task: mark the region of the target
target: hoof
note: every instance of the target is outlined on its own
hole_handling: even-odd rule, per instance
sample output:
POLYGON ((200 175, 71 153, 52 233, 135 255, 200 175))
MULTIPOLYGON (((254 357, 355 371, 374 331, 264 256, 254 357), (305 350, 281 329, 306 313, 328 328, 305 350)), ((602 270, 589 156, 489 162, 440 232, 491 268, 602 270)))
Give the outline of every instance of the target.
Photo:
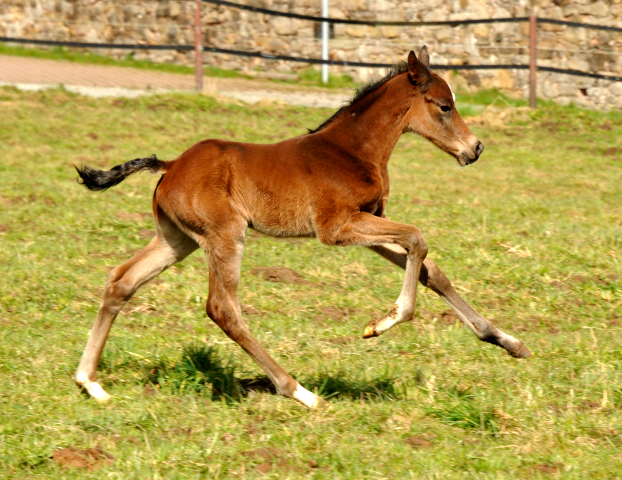
POLYGON ((92 398, 99 403, 105 403, 109 401, 111 397, 97 382, 90 382, 86 384, 78 384, 79 387, 84 391, 92 398))
POLYGON ((327 401, 320 397, 317 397, 316 405, 311 409, 320 410, 327 410, 331 408, 331 406, 327 401))
POLYGON ((391 322, 392 318, 385 316, 384 318, 380 318, 372 319, 367 325, 364 330, 363 338, 370 338, 379 336, 386 331, 392 326, 391 322))
POLYGON ((518 349, 508 353, 515 358, 527 358, 531 356, 532 356, 532 352, 523 344, 521 343, 518 349))
POLYGON ((297 400, 308 408, 313 410, 318 409, 324 408, 327 404, 325 400, 318 396, 307 390, 299 384, 298 384, 291 397, 297 400))
POLYGON ((367 325, 365 329, 363 334, 363 338, 365 338, 365 339, 379 336, 375 329, 375 326, 373 326, 367 325))

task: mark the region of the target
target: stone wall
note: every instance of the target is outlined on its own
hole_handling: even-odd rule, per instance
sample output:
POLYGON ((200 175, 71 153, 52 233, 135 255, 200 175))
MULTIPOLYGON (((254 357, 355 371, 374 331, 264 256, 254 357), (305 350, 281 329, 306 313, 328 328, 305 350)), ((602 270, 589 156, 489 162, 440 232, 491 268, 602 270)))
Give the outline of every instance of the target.
MULTIPOLYGON (((44 39, 115 43, 174 44, 193 44, 194 3, 188 1, 114 0, 3 0, 0 4, 0 35, 44 39)), ((455 65, 466 63, 528 64, 528 24, 523 22, 447 27, 373 27, 353 25, 334 25, 330 42, 330 58, 339 60, 393 63, 406 58, 407 52, 427 43, 433 63, 455 65)), ((518 0, 428 0, 424 2, 405 2, 397 0, 334 0, 329 17, 367 20, 408 21, 460 20, 464 19, 526 16, 533 10, 541 17, 622 27, 622 0, 518 0)), ((272 16, 203 3, 202 14, 204 44, 225 48, 304 57, 321 58, 321 45, 318 22, 272 16)), ((540 24, 538 32, 538 64, 604 74, 622 75, 622 33, 540 24)), ((622 107, 622 83, 541 72, 538 76, 538 97, 596 107, 622 107)), ((482 87, 497 87, 509 93, 526 97, 528 93, 528 72, 524 70, 479 70, 466 73, 447 74, 457 89, 471 90, 482 87)), ((243 71, 261 70, 287 72, 308 68, 307 64, 207 53, 203 57, 207 64, 243 71)), ((242 3, 281 11, 320 16, 321 0, 238 0, 242 3)), ((148 58, 157 62, 192 63, 193 54, 187 51, 133 51, 134 58, 148 58)), ((378 69, 331 67, 331 73, 347 73, 359 81, 382 74, 378 69)), ((127 56, 128 50, 100 50, 96 53, 120 57, 127 56)))

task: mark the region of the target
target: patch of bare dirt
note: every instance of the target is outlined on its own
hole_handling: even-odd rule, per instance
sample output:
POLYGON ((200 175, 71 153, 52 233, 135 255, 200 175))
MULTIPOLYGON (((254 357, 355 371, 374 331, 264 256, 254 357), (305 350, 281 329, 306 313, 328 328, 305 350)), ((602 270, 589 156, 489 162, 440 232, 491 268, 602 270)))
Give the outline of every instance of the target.
POLYGON ((443 311, 439 314, 428 310, 424 310, 419 312, 420 317, 428 321, 432 321, 435 317, 438 321, 438 325, 442 325, 451 326, 457 322, 462 323, 458 317, 452 309, 448 309, 443 311))
POLYGON ((188 437, 192 435, 193 432, 192 427, 177 427, 179 428, 174 428, 169 431, 170 434, 174 436, 184 436, 188 437))
POLYGON ((153 397, 159 394, 159 392, 154 386, 149 383, 147 383, 143 391, 143 395, 146 397, 153 397))
POLYGON ((64 448, 55 451, 52 456, 54 463, 67 467, 79 468, 92 471, 105 465, 111 464, 114 460, 113 456, 103 450, 102 446, 98 446, 84 450, 73 447, 64 448))
POLYGON ((354 314, 360 313, 361 310, 356 308, 347 308, 343 309, 336 307, 325 307, 321 309, 322 313, 314 316, 314 320, 321 322, 323 322, 328 319, 340 321, 348 318, 354 314))
POLYGON ((261 277, 266 281, 283 283, 302 284, 310 284, 314 283, 307 280, 299 273, 291 269, 284 267, 280 267, 256 267, 251 270, 251 274, 253 274, 261 277))
POLYGON ((0 224, 0 233, 4 233, 8 231, 9 229, 10 228, 6 225, 2 224, 0 224))
POLYGON ((411 203, 416 204, 420 204, 424 206, 432 206, 436 204, 433 201, 429 200, 425 200, 417 198, 412 198, 411 201, 411 203))
POLYGON ((286 459, 286 452, 280 449, 273 447, 264 447, 239 453, 255 461, 264 461, 255 468, 259 473, 264 474, 268 473, 276 467, 283 471, 295 472, 299 472, 303 471, 300 467, 289 464, 286 459))
POLYGON ((422 449, 426 449, 432 447, 432 443, 428 440, 422 437, 418 436, 412 436, 405 439, 404 442, 408 445, 417 450, 422 449))
MULTIPOLYGON (((525 318, 523 322, 513 325, 512 328, 515 331, 519 332, 539 330, 543 328, 541 325, 543 320, 539 317, 535 316, 531 316, 526 318, 525 318)), ((560 330, 554 325, 548 324, 544 325, 549 329, 549 333, 556 333, 560 330), (556 332, 554 330, 557 328, 556 332)))
POLYGON ((144 240, 149 240, 155 237, 156 233, 156 231, 151 229, 141 229, 138 234, 139 238, 143 239, 144 240))
POLYGON ((131 213, 123 211, 119 211, 115 213, 115 217, 121 220, 126 221, 130 221, 141 222, 147 219, 153 218, 153 214, 145 212, 137 212, 131 213))
POLYGON ((142 305, 129 305, 122 308, 121 311, 123 314, 128 315, 135 313, 144 313, 148 312, 151 314, 157 310, 155 306, 147 304, 142 305))
POLYGON ((454 311, 450 310, 446 310, 440 313, 439 321, 445 325, 450 326, 455 324, 455 323, 460 321, 459 317, 456 315, 454 311))
POLYGON ((542 474, 553 475, 562 469, 563 465, 560 463, 555 464, 542 464, 536 465, 530 468, 533 472, 537 472, 542 474))
POLYGON ((264 420, 264 416, 258 415, 253 417, 252 417, 250 421, 244 428, 247 434, 250 436, 256 435, 259 431, 264 420))
POLYGON ((352 343, 356 341, 356 337, 350 336, 345 336, 343 337, 339 337, 328 340, 331 344, 332 343, 339 345, 344 345, 352 343))
POLYGON ((573 274, 572 279, 574 282, 583 284, 588 283, 591 279, 590 277, 582 275, 574 275, 573 274))
POLYGON ((326 307, 321 309, 322 314, 314 316, 316 320, 323 320, 327 318, 337 320, 342 320, 346 316, 344 312, 340 309, 336 307, 326 307))
POLYGON ((577 409, 581 412, 589 412, 599 410, 602 408, 601 402, 585 400, 578 405, 577 409))
POLYGON ((566 291, 569 290, 569 287, 562 282, 558 280, 552 280, 554 281, 550 282, 550 286, 562 291, 566 291))

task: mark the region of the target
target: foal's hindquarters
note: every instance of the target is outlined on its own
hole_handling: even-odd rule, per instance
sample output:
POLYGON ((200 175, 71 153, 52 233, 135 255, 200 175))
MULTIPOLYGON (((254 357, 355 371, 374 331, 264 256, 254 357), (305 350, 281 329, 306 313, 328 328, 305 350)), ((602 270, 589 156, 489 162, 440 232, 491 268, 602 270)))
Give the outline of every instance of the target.
POLYGON ((304 388, 278 365, 253 336, 242 317, 237 292, 246 231, 249 223, 231 206, 225 190, 212 188, 198 199, 192 194, 189 198, 183 191, 177 191, 176 182, 170 182, 164 177, 154 196, 154 213, 157 230, 155 238, 143 249, 122 265, 113 269, 108 276, 99 312, 74 378, 78 386, 86 390, 90 396, 101 402, 107 401, 109 396, 97 381, 96 374, 98 364, 113 321, 123 306, 140 287, 172 265, 182 260, 199 247, 203 248, 207 256, 209 267, 209 294, 206 307, 207 314, 228 336, 242 347, 270 378, 280 394, 297 400, 309 408, 314 408, 326 402, 304 388))

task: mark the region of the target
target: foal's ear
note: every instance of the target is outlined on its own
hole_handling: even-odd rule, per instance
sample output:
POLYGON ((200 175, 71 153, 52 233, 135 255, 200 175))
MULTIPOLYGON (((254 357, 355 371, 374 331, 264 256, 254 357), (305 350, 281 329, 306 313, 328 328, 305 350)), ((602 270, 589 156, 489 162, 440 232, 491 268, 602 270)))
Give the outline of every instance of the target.
POLYGON ((429 68, 430 64, 430 59, 426 44, 421 49, 418 57, 419 61, 429 68))
MULTIPOLYGON (((411 82, 423 89, 427 90, 427 84, 431 77, 427 65, 418 59, 413 51, 410 51, 408 58, 408 76, 411 82)), ((420 53, 420 57, 423 52, 423 58, 429 63, 429 55, 425 46, 424 46, 420 53)))

